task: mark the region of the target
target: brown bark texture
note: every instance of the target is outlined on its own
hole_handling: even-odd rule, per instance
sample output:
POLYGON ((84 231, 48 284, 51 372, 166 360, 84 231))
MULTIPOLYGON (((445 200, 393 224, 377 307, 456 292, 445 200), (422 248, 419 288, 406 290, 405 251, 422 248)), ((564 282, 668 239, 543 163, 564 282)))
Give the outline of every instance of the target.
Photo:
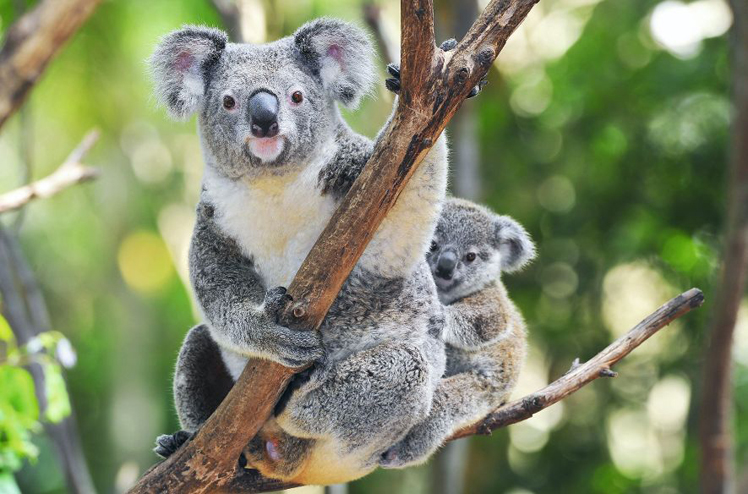
POLYGON ((44 0, 36 8, 25 14, 8 29, 0 54, 0 128, 11 115, 21 106, 30 90, 37 81, 50 61, 93 12, 101 0, 44 0))
MULTIPOLYGON (((285 325, 302 330, 316 330, 366 246, 421 161, 472 88, 485 76, 507 39, 534 6, 537 0, 493 0, 454 50, 446 53, 436 48, 433 27, 433 5, 429 0, 401 0, 402 60, 402 90, 394 116, 376 144, 371 158, 299 270, 287 291, 294 299, 285 312, 285 325)), ((130 492, 135 493, 169 492, 173 494, 244 490, 259 492, 253 484, 241 488, 236 484, 247 476, 238 469, 238 458, 243 448, 267 419, 294 371, 268 361, 250 360, 236 384, 218 409, 191 440, 165 461, 149 471, 130 492)))
POLYGON ((748 4, 743 0, 731 0, 734 19, 732 55, 734 118, 730 143, 730 158, 727 188, 727 216, 722 267, 712 315, 712 320, 703 373, 700 413, 701 487, 703 494, 726 494, 736 492, 734 459, 733 430, 733 366, 731 354, 733 336, 740 302, 744 294, 748 261, 748 4))

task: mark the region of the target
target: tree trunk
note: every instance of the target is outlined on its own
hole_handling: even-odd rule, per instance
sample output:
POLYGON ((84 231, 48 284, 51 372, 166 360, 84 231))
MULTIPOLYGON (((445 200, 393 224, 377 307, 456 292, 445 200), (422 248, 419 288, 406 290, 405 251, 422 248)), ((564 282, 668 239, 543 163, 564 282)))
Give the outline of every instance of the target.
POLYGON ((723 261, 704 368, 700 414, 701 468, 701 491, 708 494, 729 494, 735 492, 734 451, 732 436, 733 409, 732 386, 732 341, 740 302, 743 296, 748 265, 748 6, 744 0, 731 0, 734 17, 733 46, 733 93, 735 113, 730 148, 727 217, 723 261))

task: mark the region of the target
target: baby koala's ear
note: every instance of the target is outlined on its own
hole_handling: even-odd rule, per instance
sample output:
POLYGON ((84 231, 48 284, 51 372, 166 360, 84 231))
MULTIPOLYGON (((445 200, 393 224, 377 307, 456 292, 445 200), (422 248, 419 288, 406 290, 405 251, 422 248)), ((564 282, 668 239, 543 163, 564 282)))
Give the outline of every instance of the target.
POLYGON ((501 265, 502 271, 509 272, 517 271, 529 263, 535 256, 535 246, 526 230, 516 221, 510 217, 497 215, 494 219, 494 242, 499 251, 501 258, 501 265))
POLYGON ((363 96, 371 90, 374 79, 374 60, 375 52, 367 34, 358 27, 340 20, 321 18, 303 25, 294 35, 294 41, 304 63, 311 67, 319 76, 325 89, 332 98, 351 108, 357 106, 363 96))
POLYGON ((220 57, 227 43, 227 35, 220 30, 198 26, 186 26, 167 35, 159 42, 150 60, 150 66, 155 85, 155 93, 160 103, 164 105, 172 117, 178 119, 185 119, 197 110, 202 102, 205 90, 206 75, 210 68, 220 57))

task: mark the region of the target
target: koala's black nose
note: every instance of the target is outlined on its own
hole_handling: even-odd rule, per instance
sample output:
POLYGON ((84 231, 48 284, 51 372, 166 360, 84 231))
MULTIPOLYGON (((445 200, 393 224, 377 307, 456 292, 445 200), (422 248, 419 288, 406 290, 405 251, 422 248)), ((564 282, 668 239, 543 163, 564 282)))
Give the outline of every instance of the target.
POLYGON ((249 113, 252 135, 256 137, 273 137, 278 134, 278 127, 277 118, 279 107, 279 103, 276 96, 266 91, 259 91, 249 98, 249 113))
POLYGON ((450 251, 444 251, 439 257, 437 264, 436 275, 441 278, 448 280, 451 279, 454 273, 454 270, 457 264, 457 257, 455 253, 450 251))

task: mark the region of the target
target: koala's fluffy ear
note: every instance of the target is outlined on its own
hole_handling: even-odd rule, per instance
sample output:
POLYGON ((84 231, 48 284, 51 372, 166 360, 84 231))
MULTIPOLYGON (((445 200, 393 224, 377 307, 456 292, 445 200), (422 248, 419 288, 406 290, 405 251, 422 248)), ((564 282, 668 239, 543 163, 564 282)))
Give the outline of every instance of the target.
POLYGON ((348 107, 355 107, 366 93, 370 90, 374 80, 374 50, 370 40, 365 32, 351 24, 336 19, 322 18, 306 24, 297 30, 294 36, 295 45, 305 63, 318 73, 323 85, 331 97, 341 102, 348 107))
POLYGON ((155 93, 160 103, 166 106, 171 116, 177 119, 185 119, 198 110, 204 95, 207 71, 220 57, 227 43, 227 35, 220 30, 198 26, 186 26, 167 35, 160 41, 149 61, 155 85, 155 93))
POLYGON ((501 256, 501 267, 502 271, 511 272, 519 270, 531 261, 535 256, 535 246, 526 230, 520 224, 510 217, 497 215, 494 220, 494 238, 501 256))

